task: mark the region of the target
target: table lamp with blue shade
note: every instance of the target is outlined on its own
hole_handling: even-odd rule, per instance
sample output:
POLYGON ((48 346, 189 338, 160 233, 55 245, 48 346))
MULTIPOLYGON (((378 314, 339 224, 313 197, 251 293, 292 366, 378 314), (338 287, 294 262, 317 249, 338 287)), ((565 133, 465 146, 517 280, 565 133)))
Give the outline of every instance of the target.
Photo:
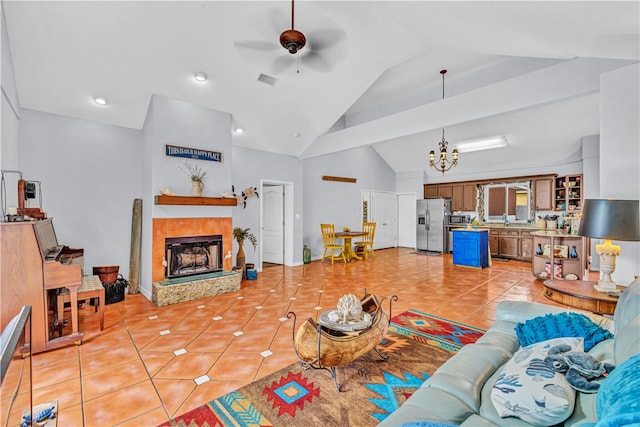
POLYGON ((611 275, 615 271, 616 256, 620 255, 620 246, 612 244, 612 240, 633 241, 640 241, 640 205, 638 200, 587 199, 586 199, 583 208, 578 235, 603 240, 602 244, 596 244, 596 252, 600 258, 600 279, 594 287, 597 291, 604 292, 616 291, 616 283, 612 280, 611 275))

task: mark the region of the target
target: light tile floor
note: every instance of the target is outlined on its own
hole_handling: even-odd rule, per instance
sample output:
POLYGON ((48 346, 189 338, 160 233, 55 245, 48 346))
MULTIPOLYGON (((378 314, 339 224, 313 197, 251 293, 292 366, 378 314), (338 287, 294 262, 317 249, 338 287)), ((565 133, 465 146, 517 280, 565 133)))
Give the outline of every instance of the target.
POLYGON ((80 325, 85 334, 84 344, 33 355, 34 404, 55 400, 59 402, 58 426, 154 426, 296 361, 292 346, 292 320, 286 317, 287 311, 294 311, 298 319, 317 318, 322 311, 335 307, 337 300, 347 292, 360 296, 365 292, 387 297, 397 295, 399 299, 393 305, 393 315, 412 308, 486 329, 493 322, 496 303, 505 300, 550 302, 542 295, 542 283, 532 276, 530 263, 515 261, 504 262, 494 261, 492 266, 483 270, 453 266, 451 255, 433 256, 417 254, 411 248, 377 250, 375 259, 345 263, 315 262, 297 267, 266 267, 255 281, 244 281, 240 291, 159 308, 141 295, 127 295, 124 301, 106 306, 105 331, 99 332, 98 314, 87 304, 80 311, 80 325))

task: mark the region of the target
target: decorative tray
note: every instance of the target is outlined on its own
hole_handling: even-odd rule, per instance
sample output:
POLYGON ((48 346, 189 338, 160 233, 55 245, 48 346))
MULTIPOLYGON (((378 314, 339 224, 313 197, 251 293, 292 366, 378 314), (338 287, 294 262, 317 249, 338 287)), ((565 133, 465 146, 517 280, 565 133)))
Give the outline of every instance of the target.
POLYGON ((335 309, 323 312, 320 316, 319 320, 319 324, 328 328, 339 331, 347 332, 351 332, 361 330, 370 327, 372 323, 372 319, 370 314, 364 312, 364 319, 358 322, 340 323, 335 322, 331 321, 329 317, 331 313, 335 312, 335 309))

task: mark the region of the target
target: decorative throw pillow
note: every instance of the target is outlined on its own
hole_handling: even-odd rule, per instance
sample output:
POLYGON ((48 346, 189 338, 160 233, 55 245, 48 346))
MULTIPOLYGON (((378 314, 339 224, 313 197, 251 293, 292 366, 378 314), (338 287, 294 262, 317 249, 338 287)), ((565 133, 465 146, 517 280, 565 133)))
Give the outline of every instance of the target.
POLYGON ((579 313, 568 313, 549 314, 531 319, 523 323, 518 323, 514 329, 522 347, 554 338, 565 337, 582 337, 584 340, 584 351, 588 352, 593 346, 603 340, 613 338, 613 334, 592 322, 587 316, 579 313))
POLYGON ((573 351, 583 351, 583 338, 568 337, 566 338, 557 338, 537 343, 520 349, 513 356, 502 368, 502 372, 497 378, 491 393, 492 402, 498 414, 502 417, 514 416, 536 426, 547 426, 562 423, 573 413, 575 402, 575 392, 568 383, 564 374, 556 372, 545 364, 544 360, 551 348, 563 344, 570 346, 573 351))
POLYGON ((596 398, 596 410, 598 418, 598 427, 609 427, 636 426, 640 425, 640 353, 628 359, 617 367, 602 383, 596 398))

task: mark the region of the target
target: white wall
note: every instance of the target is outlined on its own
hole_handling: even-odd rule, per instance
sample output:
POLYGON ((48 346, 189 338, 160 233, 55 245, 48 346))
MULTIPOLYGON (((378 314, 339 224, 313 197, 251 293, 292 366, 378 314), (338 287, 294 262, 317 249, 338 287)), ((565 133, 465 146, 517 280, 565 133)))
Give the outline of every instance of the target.
MULTIPOLYGON (((602 74, 600 81, 601 85, 601 105, 600 162, 600 197, 604 198, 640 200, 640 128, 639 124, 640 110, 640 65, 637 64, 602 74)), ((627 285, 633 280, 634 275, 640 275, 640 242, 617 242, 621 247, 621 254, 618 258, 615 273, 611 276, 618 284, 627 285)))
POLYGON ((426 176, 423 170, 418 171, 398 173, 396 175, 396 186, 395 191, 398 193, 415 193, 417 199, 424 199, 424 184, 426 176))
POLYGON ((353 229, 360 229, 362 223, 360 202, 361 198, 361 190, 375 190, 395 192, 396 182, 395 173, 373 148, 367 146, 309 159, 303 161, 304 191, 304 242, 310 247, 313 259, 318 259, 322 256, 323 246, 320 228, 320 223, 334 223, 337 229, 347 226, 353 229), (356 178, 356 183, 335 182, 322 180, 323 175, 356 178))
MULTIPOLYGON (((234 162, 234 169, 232 173, 232 179, 237 195, 248 187, 257 187, 259 192, 261 180, 281 182, 294 182, 294 215, 300 215, 293 220, 294 233, 293 264, 302 264, 303 232, 303 200, 304 196, 302 170, 302 162, 292 156, 272 153, 238 147, 234 147, 232 151, 234 162)), ((249 228, 259 239, 260 231, 260 201, 254 197, 246 200, 246 208, 240 205, 233 209, 233 227, 249 228)), ((245 246, 246 261, 257 265, 261 264, 259 247, 255 252, 251 246, 245 246)), ((237 252, 237 244, 234 240, 233 255, 237 252)))
POLYGON ((133 199, 141 196, 142 172, 140 166, 142 151, 140 131, 110 125, 106 125, 28 110, 22 110, 18 150, 20 169, 24 171, 26 179, 42 181, 42 207, 52 219, 58 240, 62 244, 85 250, 84 261, 85 271, 90 273, 94 265, 119 265, 123 277, 128 277, 132 207, 133 199))

